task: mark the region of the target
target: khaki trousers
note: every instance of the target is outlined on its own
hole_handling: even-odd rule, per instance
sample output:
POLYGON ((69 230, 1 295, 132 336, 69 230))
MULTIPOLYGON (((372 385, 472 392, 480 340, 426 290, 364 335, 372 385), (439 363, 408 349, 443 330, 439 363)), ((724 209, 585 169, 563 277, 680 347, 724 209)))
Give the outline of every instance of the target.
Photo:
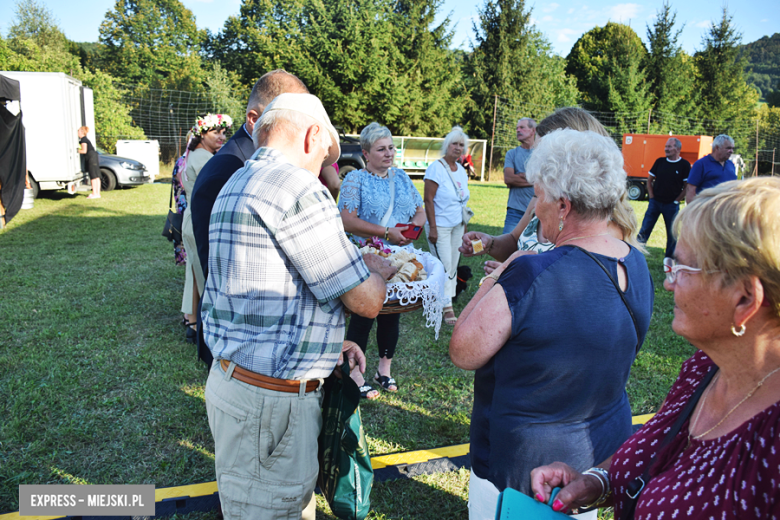
POLYGON ((301 396, 297 393, 276 392, 249 385, 227 376, 233 371, 233 363, 225 373, 219 362, 214 362, 208 378, 205 395, 209 423, 215 443, 215 467, 224 520, 250 519, 293 520, 315 518, 316 506, 313 493, 318 475, 317 440, 322 425, 321 408, 322 391, 318 390, 301 396))

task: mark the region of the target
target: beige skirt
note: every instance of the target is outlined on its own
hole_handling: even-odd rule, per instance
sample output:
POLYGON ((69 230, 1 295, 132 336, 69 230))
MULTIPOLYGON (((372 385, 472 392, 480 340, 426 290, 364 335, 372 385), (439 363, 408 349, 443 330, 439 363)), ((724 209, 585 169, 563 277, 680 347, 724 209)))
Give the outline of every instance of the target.
POLYGON ((194 304, 193 293, 195 284, 197 284, 198 296, 202 296, 205 285, 205 280, 199 259, 197 250, 197 246, 194 235, 191 216, 188 208, 184 211, 182 226, 182 239, 184 247, 187 253, 186 262, 186 270, 185 283, 182 300, 181 312, 185 314, 194 314, 198 311, 194 304))

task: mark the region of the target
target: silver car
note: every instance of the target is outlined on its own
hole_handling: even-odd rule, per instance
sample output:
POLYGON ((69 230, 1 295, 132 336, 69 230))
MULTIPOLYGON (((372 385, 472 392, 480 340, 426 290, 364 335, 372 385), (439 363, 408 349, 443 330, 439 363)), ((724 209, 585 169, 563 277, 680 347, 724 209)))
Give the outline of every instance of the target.
POLYGON ((145 165, 136 160, 124 157, 108 154, 103 151, 98 149, 101 178, 101 190, 106 191, 110 191, 117 187, 132 186, 149 183, 151 179, 148 170, 145 165))

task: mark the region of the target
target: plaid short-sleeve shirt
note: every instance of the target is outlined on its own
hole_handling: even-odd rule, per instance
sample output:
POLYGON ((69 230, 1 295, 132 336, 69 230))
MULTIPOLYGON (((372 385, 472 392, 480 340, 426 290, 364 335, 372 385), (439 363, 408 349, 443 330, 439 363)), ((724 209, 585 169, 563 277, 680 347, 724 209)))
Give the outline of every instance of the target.
POLYGON ((205 339, 215 358, 231 360, 241 367, 263 375, 284 379, 304 379, 326 377, 334 368, 342 347, 345 319, 340 296, 369 278, 370 274, 357 249, 346 237, 341 219, 331 195, 312 173, 290 164, 280 152, 270 148, 261 148, 223 187, 212 210, 209 229, 209 273, 203 297, 202 312, 205 339))

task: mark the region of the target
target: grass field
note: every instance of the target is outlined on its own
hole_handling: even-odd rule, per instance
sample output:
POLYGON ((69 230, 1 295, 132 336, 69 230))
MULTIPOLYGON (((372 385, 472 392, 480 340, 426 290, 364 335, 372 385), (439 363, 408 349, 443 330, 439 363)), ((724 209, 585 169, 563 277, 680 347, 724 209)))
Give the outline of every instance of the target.
MULTIPOLYGON (((202 400, 207 369, 196 361, 195 347, 185 342, 179 311, 185 270, 174 265, 171 245, 161 236, 170 185, 157 184, 104 193, 100 200, 87 200, 85 191, 71 197, 60 191, 36 200, 34 209, 21 211, 0 236, 0 466, 0 514, 18 509, 18 484, 152 484, 163 487, 214 480, 213 445, 202 400)), ((450 331, 444 324, 438 342, 418 312, 402 316, 400 341, 393 368, 401 390, 363 405, 363 417, 373 455, 468 442, 473 374, 454 367, 447 356, 450 331)), ((672 297, 661 289, 664 228, 659 222, 650 242, 648 262, 656 284, 656 303, 650 331, 633 369, 628 388, 633 414, 651 413, 660 405, 683 360, 694 350, 671 331, 672 297)), ((466 518, 467 470, 374 485, 372 519, 466 518)), ((503 184, 472 184, 473 229, 496 234, 502 228, 507 191, 503 184)), ((458 313, 475 292, 482 259, 466 259, 476 277, 455 304, 458 313)), ((376 345, 370 343, 368 374, 376 371, 376 345)), ((189 514, 187 519, 211 519, 217 516, 213 512, 189 514)), ((318 517, 331 518, 326 504, 320 499, 318 517)), ((634 204, 640 220, 647 203, 634 204)))

